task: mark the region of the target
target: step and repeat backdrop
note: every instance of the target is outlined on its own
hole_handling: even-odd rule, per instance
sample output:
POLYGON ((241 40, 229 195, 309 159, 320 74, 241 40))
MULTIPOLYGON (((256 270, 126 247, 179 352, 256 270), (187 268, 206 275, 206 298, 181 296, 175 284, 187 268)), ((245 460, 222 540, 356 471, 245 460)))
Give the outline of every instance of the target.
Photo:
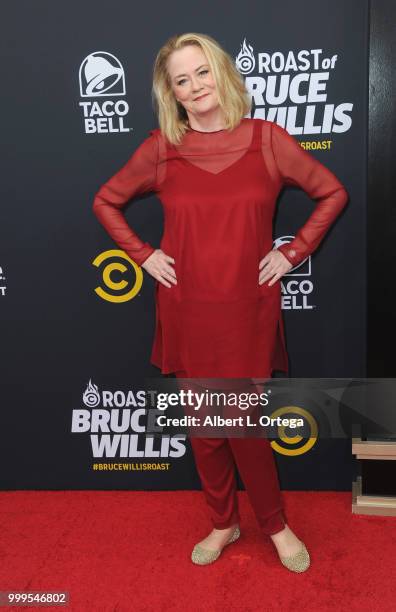
MULTIPOLYGON (((218 40, 232 56, 252 98, 252 116, 281 124, 340 179, 349 192, 349 203, 316 253, 282 279, 282 306, 291 377, 364 377, 366 373, 366 177, 368 69, 368 0, 348 0, 337 4, 330 0, 218 2, 187 3, 180 1, 132 3, 122 0, 111 6, 102 0, 88 0, 78 6, 41 0, 33 3, 19 0, 3 5, 3 86, 10 104, 3 114, 3 164, 0 238, 1 386, 1 489, 192 489, 200 487, 188 436, 173 440, 147 434, 137 415, 148 409, 144 390, 162 374, 149 362, 155 323, 154 279, 130 260, 99 224, 92 211, 93 197, 100 186, 122 167, 149 132, 158 126, 151 99, 152 69, 156 53, 171 35, 186 32, 205 32, 218 40)), ((313 445, 280 440, 275 452, 282 489, 350 489, 353 469, 350 439, 317 439, 313 445)), ((316 204, 298 188, 287 188, 280 194, 274 228, 274 244, 290 241, 316 204)), ((126 219, 143 239, 159 247, 163 225, 162 203, 152 194, 133 201, 125 210, 126 219)))

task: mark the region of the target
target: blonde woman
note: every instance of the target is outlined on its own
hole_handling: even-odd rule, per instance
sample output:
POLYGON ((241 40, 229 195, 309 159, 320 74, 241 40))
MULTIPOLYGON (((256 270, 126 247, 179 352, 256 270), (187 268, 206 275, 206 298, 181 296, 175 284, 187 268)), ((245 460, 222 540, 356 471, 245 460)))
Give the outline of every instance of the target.
MULTIPOLYGON (((202 378, 270 378, 274 369, 288 371, 281 306, 280 278, 314 251, 347 202, 347 192, 335 175, 301 147, 285 129, 275 123, 247 117, 250 111, 249 95, 230 55, 209 35, 188 33, 171 37, 158 52, 154 65, 153 94, 157 109, 159 124, 139 146, 124 166, 98 190, 93 204, 94 213, 116 243, 137 263, 156 279, 156 330, 150 361, 165 374, 173 374, 181 379, 202 378), (272 222, 278 195, 285 184, 297 185, 317 202, 314 210, 291 243, 272 249, 272 222), (149 192, 156 193, 164 208, 164 230, 159 249, 143 241, 127 223, 122 210, 129 200, 149 192)), ((310 566, 310 557, 305 544, 296 536, 287 523, 271 446, 267 438, 190 438, 213 528, 209 535, 195 545, 191 557, 195 564, 213 563, 226 545, 237 540, 240 534, 235 472, 237 466, 262 532, 272 540, 283 565, 292 571, 303 572, 310 566)))

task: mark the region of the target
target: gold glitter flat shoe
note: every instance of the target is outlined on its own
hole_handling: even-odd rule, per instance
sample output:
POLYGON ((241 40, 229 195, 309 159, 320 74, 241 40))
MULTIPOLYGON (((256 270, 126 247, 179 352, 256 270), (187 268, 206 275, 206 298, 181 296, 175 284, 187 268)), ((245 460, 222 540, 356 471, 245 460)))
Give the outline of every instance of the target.
POLYGON ((281 563, 287 568, 292 571, 297 572, 304 572, 309 568, 310 564, 310 556, 308 551, 304 543, 302 543, 302 547, 298 552, 293 555, 286 557, 280 557, 281 563))
MULTIPOLYGON (((209 564, 217 560, 221 553, 223 549, 219 550, 212 550, 206 549, 197 544, 194 548, 191 555, 191 559, 193 563, 200 565, 204 565, 209 564)), ((223 548, 229 544, 236 541, 240 536, 240 530, 238 525, 229 539, 226 543, 223 548)))

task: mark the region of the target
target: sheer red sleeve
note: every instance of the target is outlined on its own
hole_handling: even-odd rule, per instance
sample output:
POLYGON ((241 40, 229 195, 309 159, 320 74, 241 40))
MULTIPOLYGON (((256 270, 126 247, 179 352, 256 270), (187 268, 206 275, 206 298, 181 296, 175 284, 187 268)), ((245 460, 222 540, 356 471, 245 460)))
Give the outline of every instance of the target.
POLYGON ((316 207, 304 225, 300 228, 295 237, 290 243, 282 245, 278 248, 293 266, 297 265, 313 252, 318 246, 330 227, 347 203, 348 199, 348 193, 342 184, 332 172, 301 147, 297 140, 278 124, 274 123, 271 126, 271 141, 274 158, 279 172, 285 184, 297 185, 305 191, 309 196, 317 201, 316 207))
POLYGON ((149 137, 142 142, 124 166, 101 187, 95 196, 93 204, 93 212, 111 237, 139 266, 156 250, 147 242, 143 242, 128 224, 122 210, 131 199, 138 196, 156 190, 157 161, 158 157, 158 145, 155 130, 151 130, 149 137))

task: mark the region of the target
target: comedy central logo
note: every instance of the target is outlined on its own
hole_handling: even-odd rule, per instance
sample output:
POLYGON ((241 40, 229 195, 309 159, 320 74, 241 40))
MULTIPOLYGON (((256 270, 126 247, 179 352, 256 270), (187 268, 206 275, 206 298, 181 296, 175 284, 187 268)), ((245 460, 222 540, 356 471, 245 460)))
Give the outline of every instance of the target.
POLYGON ((93 260, 92 264, 101 270, 101 276, 102 286, 95 287, 95 292, 104 300, 115 303, 122 303, 133 299, 139 292, 143 283, 143 275, 142 270, 124 251, 116 249, 111 249, 101 253, 93 260))
POLYGON ((79 69, 79 85, 81 98, 99 98, 99 100, 88 100, 80 101, 79 105, 83 110, 85 133, 100 133, 129 132, 130 128, 124 126, 124 118, 130 109, 126 100, 102 100, 103 96, 107 98, 126 96, 125 79, 125 73, 120 61, 111 53, 103 51, 90 53, 82 62, 79 69))
POLYGON ((241 46, 241 50, 236 57, 236 66, 239 72, 244 75, 249 74, 255 69, 256 63, 253 51, 253 47, 247 43, 245 38, 241 46))
POLYGON ((288 414, 288 419, 297 417, 303 420, 303 430, 300 434, 296 435, 295 431, 290 430, 286 425, 278 425, 278 440, 271 440, 271 447, 277 452, 284 455, 291 456, 301 455, 309 451, 315 444, 318 438, 318 426, 316 421, 312 414, 303 408, 296 406, 285 406, 275 410, 270 416, 272 418, 282 417, 288 414))
MULTIPOLYGON (((313 281, 309 278, 311 275, 311 257, 309 256, 293 268, 281 278, 282 309, 287 310, 307 310, 315 308, 309 301, 314 288, 313 281), (285 277, 291 277, 289 280, 285 277)), ((290 235, 285 235, 275 239, 273 246, 275 249, 284 244, 290 243, 296 236, 290 235)))
POLYGON ((98 386, 92 383, 91 378, 85 390, 83 396, 83 401, 86 406, 90 408, 93 408, 99 405, 101 399, 100 394, 98 390, 98 386))

